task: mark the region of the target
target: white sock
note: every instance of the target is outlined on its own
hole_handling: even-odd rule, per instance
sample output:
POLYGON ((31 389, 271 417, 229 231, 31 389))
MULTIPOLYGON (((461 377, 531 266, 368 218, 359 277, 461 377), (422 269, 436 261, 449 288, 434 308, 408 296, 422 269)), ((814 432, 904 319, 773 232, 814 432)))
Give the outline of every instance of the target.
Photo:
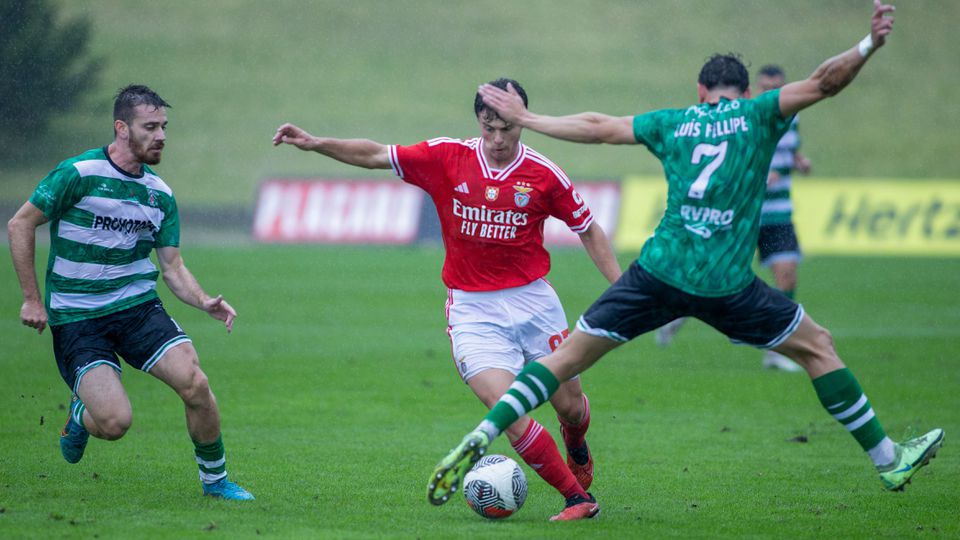
POLYGON ((475 431, 482 431, 488 435, 488 439, 492 442, 496 437, 500 435, 500 430, 491 422, 485 419, 478 425, 475 431))
POLYGON ((867 451, 868 454, 874 465, 880 467, 890 465, 896 459, 895 444, 889 437, 885 437, 882 441, 874 447, 867 451))

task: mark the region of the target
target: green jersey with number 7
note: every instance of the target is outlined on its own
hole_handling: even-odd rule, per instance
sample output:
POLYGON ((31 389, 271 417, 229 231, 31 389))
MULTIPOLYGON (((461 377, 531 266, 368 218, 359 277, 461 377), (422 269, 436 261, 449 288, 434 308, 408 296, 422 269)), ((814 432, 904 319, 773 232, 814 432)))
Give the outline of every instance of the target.
POLYGON ((734 294, 748 286, 755 278, 751 266, 759 230, 759 220, 770 162, 778 141, 790 126, 791 118, 782 117, 779 106, 779 89, 751 99, 721 100, 716 104, 703 103, 683 109, 659 110, 633 117, 633 129, 636 140, 647 147, 662 163, 668 184, 666 211, 654 233, 644 245, 637 262, 647 271, 668 284, 693 295, 716 297, 734 294))

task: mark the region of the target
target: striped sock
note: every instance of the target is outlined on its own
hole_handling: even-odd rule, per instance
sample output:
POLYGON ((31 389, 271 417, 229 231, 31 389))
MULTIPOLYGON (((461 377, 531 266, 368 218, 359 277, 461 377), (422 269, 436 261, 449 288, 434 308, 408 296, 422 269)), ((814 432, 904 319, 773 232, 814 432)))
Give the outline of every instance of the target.
POLYGON ((202 482, 206 484, 213 484, 227 476, 225 467, 224 446, 222 440, 222 436, 218 434, 218 438, 214 441, 209 443, 202 443, 194 441, 196 459, 199 469, 199 476, 202 482))
POLYGON ((818 377, 812 381, 819 400, 826 410, 846 428, 869 455, 876 465, 887 465, 894 457, 888 455, 887 448, 892 448, 892 443, 886 434, 856 379, 846 367, 818 377))
POLYGON ((77 396, 74 402, 71 407, 70 414, 74 422, 85 429, 86 429, 83 420, 83 414, 85 410, 85 406, 81 400, 77 396))
POLYGON ((478 428, 487 433, 491 440, 497 436, 521 417, 549 400, 550 396, 557 390, 559 383, 554 375, 544 366, 538 362, 530 362, 517 377, 508 390, 488 413, 478 428))
POLYGON ((577 495, 587 499, 587 495, 564 461, 553 438, 542 425, 531 419, 529 426, 523 435, 511 445, 518 454, 537 474, 558 491, 566 498, 577 495))

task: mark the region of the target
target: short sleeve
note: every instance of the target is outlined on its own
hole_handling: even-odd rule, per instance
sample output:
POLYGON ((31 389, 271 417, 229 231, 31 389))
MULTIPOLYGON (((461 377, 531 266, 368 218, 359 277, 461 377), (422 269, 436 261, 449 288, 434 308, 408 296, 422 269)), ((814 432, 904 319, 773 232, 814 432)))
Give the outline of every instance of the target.
POLYGON ((593 221, 593 217, 588 206, 582 197, 567 180, 558 184, 557 191, 551 202, 550 215, 564 222, 572 232, 579 234, 584 233, 593 221))
POLYGON ((652 153, 658 156, 663 155, 664 148, 664 136, 662 130, 663 120, 669 112, 662 110, 660 111, 654 111, 635 116, 633 120, 633 127, 634 137, 637 142, 648 147, 652 153))
POLYGON ((430 192, 434 186, 438 185, 443 177, 443 173, 441 149, 442 145, 431 145, 429 141, 424 141, 411 146, 392 145, 388 147, 390 164, 395 174, 404 181, 430 192))
POLYGON ((179 247, 180 243, 180 229, 178 209, 175 198, 172 195, 168 197, 163 197, 168 200, 164 206, 164 214, 159 231, 155 235, 155 243, 156 247, 179 247))
POLYGON ((79 185, 81 181, 79 173, 72 165, 66 165, 53 170, 40 182, 28 201, 42 211, 45 216, 51 221, 58 220, 66 211, 77 203, 81 197, 79 185))
POLYGON ((776 89, 771 91, 763 93, 752 100, 755 105, 756 114, 758 115, 762 125, 769 126, 774 139, 777 140, 788 130, 795 116, 795 114, 785 119, 782 115, 779 103, 780 89, 776 89))

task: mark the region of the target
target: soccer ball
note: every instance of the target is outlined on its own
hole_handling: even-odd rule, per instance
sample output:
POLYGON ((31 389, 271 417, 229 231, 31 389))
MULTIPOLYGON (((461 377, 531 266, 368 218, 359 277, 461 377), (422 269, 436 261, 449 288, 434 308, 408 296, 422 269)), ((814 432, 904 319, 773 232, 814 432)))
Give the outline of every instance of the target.
POLYGON ((468 505, 481 516, 490 519, 503 519, 517 512, 525 502, 528 487, 524 472, 516 462, 510 458, 502 455, 489 455, 480 459, 464 477, 464 494, 468 505))

